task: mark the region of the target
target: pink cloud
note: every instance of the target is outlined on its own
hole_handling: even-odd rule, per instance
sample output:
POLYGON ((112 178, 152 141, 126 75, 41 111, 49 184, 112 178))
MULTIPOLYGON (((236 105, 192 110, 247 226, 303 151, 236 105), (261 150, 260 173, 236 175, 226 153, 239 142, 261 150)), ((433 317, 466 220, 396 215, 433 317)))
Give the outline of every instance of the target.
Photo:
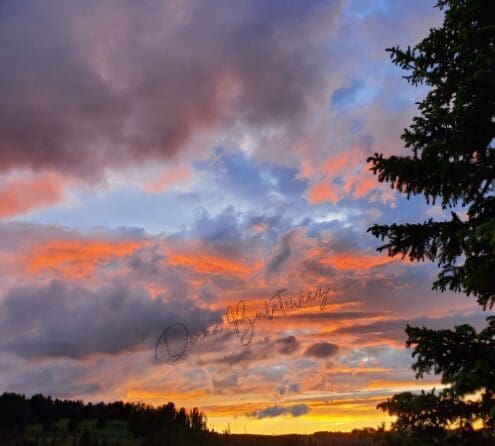
MULTIPOLYGON (((0 172, 18 168, 46 168, 71 173, 87 180, 101 179, 107 169, 118 169, 158 160, 169 160, 184 151, 196 159, 206 146, 204 137, 198 145, 195 138, 206 133, 215 135, 213 144, 240 133, 267 134, 275 127, 287 138, 307 120, 310 97, 320 97, 327 60, 324 39, 334 29, 342 2, 316 3, 303 1, 282 9, 278 4, 220 1, 211 15, 211 7, 201 2, 149 2, 144 5, 131 3, 126 5, 114 0, 103 3, 91 1, 83 5, 77 2, 60 3, 52 1, 15 8, 3 25, 3 51, 0 55, 0 64, 10 67, 2 75, 0 85, 0 172)), ((166 187, 169 181, 166 177, 162 183, 150 185, 151 189, 166 187)))
POLYGON ((328 201, 334 203, 334 204, 338 202, 339 198, 338 194, 336 190, 330 186, 329 182, 324 180, 317 183, 311 186, 308 190, 307 194, 308 200, 310 204, 316 204, 328 201))
POLYGON ((174 185, 182 182, 187 179, 190 175, 189 168, 185 167, 181 167, 176 170, 165 170, 157 179, 147 182, 144 186, 144 190, 150 193, 161 193, 165 191, 174 185))
POLYGON ((72 279, 87 278, 98 265, 122 257, 129 255, 144 245, 136 241, 125 241, 113 242, 98 240, 54 240, 42 244, 33 246, 27 256, 26 264, 28 272, 34 274, 52 272, 72 279))
POLYGON ((310 204, 317 204, 327 202, 336 204, 344 198, 360 198, 369 197, 370 201, 379 201, 387 202, 393 200, 393 196, 388 188, 384 185, 370 172, 366 161, 368 154, 367 150, 357 146, 327 157, 325 162, 320 164, 318 169, 307 163, 300 163, 298 177, 309 179, 310 184, 306 192, 306 196, 310 204))
POLYGON ((0 185, 0 218, 6 218, 22 214, 45 207, 53 205, 63 200, 63 192, 68 182, 58 174, 52 173, 45 173, 32 178, 17 178, 9 180, 0 185))

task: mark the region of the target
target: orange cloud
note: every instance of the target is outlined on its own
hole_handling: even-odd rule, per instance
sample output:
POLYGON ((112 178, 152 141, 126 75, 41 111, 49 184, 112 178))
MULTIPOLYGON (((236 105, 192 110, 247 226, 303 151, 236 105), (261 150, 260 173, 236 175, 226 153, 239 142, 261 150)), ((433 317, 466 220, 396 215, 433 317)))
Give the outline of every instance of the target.
POLYGON ((64 187, 67 183, 61 176, 52 173, 48 173, 34 178, 17 178, 9 181, 0 188, 0 218, 4 218, 25 213, 33 210, 52 205, 61 201, 63 197, 63 191, 64 187))
POLYGON ((323 172, 327 175, 331 177, 340 175, 344 170, 349 169, 355 167, 361 163, 365 153, 358 149, 351 149, 349 150, 329 157, 323 166, 323 172))
POLYGON ((88 276, 99 264, 113 260, 130 254, 143 245, 142 243, 134 241, 123 241, 117 242, 95 241, 59 240, 39 245, 34 250, 28 257, 27 264, 28 271, 32 273, 37 273, 41 271, 54 270, 69 278, 80 278, 88 276))
POLYGON ((366 386, 367 389, 396 389, 417 390, 423 388, 432 388, 430 387, 441 385, 436 379, 430 379, 426 381, 419 381, 412 379, 379 379, 370 381, 366 386))
POLYGON ((367 173, 369 174, 365 177, 359 177, 356 182, 354 186, 354 195, 359 198, 365 196, 366 194, 379 187, 379 183, 378 183, 376 178, 370 177, 371 174, 367 173))
POLYGON ((333 189, 327 181, 322 181, 310 187, 307 195, 309 203, 312 204, 323 203, 321 202, 329 201, 335 203, 338 201, 338 196, 337 192, 333 189))
POLYGON ((319 248, 315 248, 310 251, 311 256, 319 258, 319 262, 324 265, 328 265, 338 270, 344 271, 349 270, 366 270, 381 265, 390 263, 396 260, 393 259, 382 254, 370 254, 358 252, 329 252, 319 248))
POLYGON ((373 267, 390 263, 392 260, 386 256, 380 255, 361 254, 353 253, 338 253, 331 258, 322 260, 322 264, 328 264, 338 270, 365 270, 373 267))
POLYGON ((388 189, 384 188, 384 185, 379 183, 376 177, 371 173, 366 165, 366 152, 362 149, 358 147, 352 147, 345 151, 331 156, 316 170, 308 170, 305 165, 300 164, 299 169, 299 176, 305 178, 316 177, 307 191, 307 199, 310 204, 316 204, 326 202, 330 202, 335 204, 341 199, 345 197, 358 198, 362 198, 375 191, 379 191, 379 195, 370 197, 371 200, 392 201, 393 197, 388 189), (333 180, 339 179, 338 183, 333 180))
POLYGON ((189 177, 190 173, 188 168, 183 167, 176 170, 168 171, 163 172, 161 176, 156 180, 148 182, 144 186, 145 191, 152 193, 162 193, 171 186, 189 177))
POLYGON ((229 259, 223 257, 205 254, 168 253, 166 263, 170 265, 186 267, 200 273, 213 274, 225 274, 244 275, 248 274, 250 270, 248 266, 240 262, 235 262, 229 259))

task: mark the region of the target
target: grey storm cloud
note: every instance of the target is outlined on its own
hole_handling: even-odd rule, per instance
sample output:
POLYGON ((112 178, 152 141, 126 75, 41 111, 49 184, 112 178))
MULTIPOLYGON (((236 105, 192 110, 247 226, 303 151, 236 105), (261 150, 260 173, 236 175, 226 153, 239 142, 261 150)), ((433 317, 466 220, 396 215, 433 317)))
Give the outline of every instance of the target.
POLYGON ((314 343, 305 351, 306 356, 318 358, 326 358, 334 356, 337 352, 338 348, 337 345, 326 342, 322 342, 318 343, 314 343))
POLYGON ((5 295, 0 304, 0 349, 27 358, 59 357, 80 358, 97 353, 112 354, 149 348, 151 358, 154 346, 164 328, 179 321, 187 326, 190 333, 196 333, 205 328, 221 321, 221 312, 198 308, 195 303, 187 299, 166 302, 159 299, 153 299, 142 289, 125 284, 102 287, 94 292, 81 286, 58 281, 54 281, 45 286, 25 286, 12 289, 5 295))
MULTIPOLYGON (((290 355, 297 351, 300 347, 300 344, 294 336, 286 336, 274 340, 266 338, 263 341, 261 345, 252 345, 244 347, 239 351, 235 353, 219 357, 214 361, 220 364, 227 364, 231 366, 237 365, 243 363, 253 363, 256 361, 274 357, 277 353, 283 355, 290 355)), ((232 342, 236 342, 234 339, 232 342)))
POLYGON ((277 340, 278 348, 279 353, 283 354, 288 355, 293 353, 299 349, 300 345, 295 336, 290 336, 284 337, 277 340))
POLYGON ((309 407, 305 404, 296 404, 291 406, 284 406, 278 405, 270 406, 260 410, 256 410, 247 414, 248 417, 260 419, 265 418, 271 418, 283 415, 289 415, 293 417, 303 416, 309 412, 309 407))
POLYGON ((7 0, 0 5, 0 65, 5 68, 0 71, 0 164, 3 170, 20 167, 50 168, 87 178, 99 175, 108 167, 117 167, 149 159, 166 159, 176 154, 196 131, 220 127, 224 131, 234 126, 265 128, 275 127, 290 129, 302 123, 308 100, 317 96, 328 58, 327 49, 316 36, 330 30, 342 4, 341 0, 321 0, 305 2, 251 0, 247 1, 214 0, 209 2, 145 1, 58 1, 54 0, 22 2, 7 0))
POLYGON ((267 263, 265 270, 265 275, 269 276, 278 272, 283 264, 290 258, 292 250, 291 245, 295 236, 296 232, 294 230, 280 236, 275 247, 274 248, 270 258, 267 263))

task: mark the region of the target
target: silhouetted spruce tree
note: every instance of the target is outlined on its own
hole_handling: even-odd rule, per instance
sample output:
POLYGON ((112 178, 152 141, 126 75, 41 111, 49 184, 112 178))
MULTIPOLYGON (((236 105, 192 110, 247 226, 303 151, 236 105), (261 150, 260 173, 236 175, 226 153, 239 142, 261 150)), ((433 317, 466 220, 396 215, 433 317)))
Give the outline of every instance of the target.
MULTIPOLYGON (((423 223, 375 225, 368 231, 387 242, 378 250, 386 250, 390 256, 401 255, 413 261, 437 261, 440 271, 433 289, 459 291, 475 296, 484 310, 492 309, 495 301, 495 10, 493 2, 486 0, 439 0, 436 6, 444 12, 443 26, 430 30, 429 35, 416 46, 403 51, 398 47, 389 49, 393 63, 410 72, 404 77, 414 86, 423 84, 429 88, 427 96, 419 104, 419 114, 401 137, 412 150, 411 156, 391 156, 387 158, 378 153, 368 159, 379 180, 391 183, 392 187, 407 195, 424 195, 428 203, 440 203, 443 209, 451 210, 449 218, 443 221, 428 220, 423 223), (453 211, 460 206, 466 209, 464 215, 453 211)), ((418 432, 444 442, 454 435, 445 428, 460 422, 457 434, 469 437, 473 422, 480 419, 488 433, 494 429, 495 407, 495 316, 489 316, 487 328, 479 333, 467 324, 448 330, 438 331, 408 326, 406 330, 408 337, 407 346, 414 346, 413 356, 417 358, 413 366, 418 378, 430 372, 441 375, 442 383, 449 385, 444 391, 415 395, 408 393, 397 395, 377 407, 399 417, 393 427, 404 432, 418 432), (472 393, 479 393, 480 400, 469 402, 463 397, 472 393)))

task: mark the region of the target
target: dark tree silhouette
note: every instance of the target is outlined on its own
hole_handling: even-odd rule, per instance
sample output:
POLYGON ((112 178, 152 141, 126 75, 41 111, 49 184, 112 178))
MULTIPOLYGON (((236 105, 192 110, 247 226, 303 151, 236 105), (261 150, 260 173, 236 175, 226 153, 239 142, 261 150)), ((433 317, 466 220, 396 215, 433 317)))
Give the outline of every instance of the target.
POLYGON ((181 407, 178 412, 176 416, 175 422, 179 425, 185 428, 190 426, 190 419, 184 407, 181 407))
POLYGON ((198 408, 194 407, 190 413, 190 419, 191 429, 195 431, 207 430, 206 429, 206 420, 202 412, 200 412, 198 408))
MULTIPOLYGON (((425 84, 430 92, 418 105, 420 114, 402 136, 406 146, 412 148, 412 156, 391 156, 387 158, 378 153, 368 159, 379 181, 386 181, 405 195, 425 195, 427 202, 440 202, 443 209, 450 209, 450 219, 443 221, 428 220, 423 223, 382 225, 374 225, 368 231, 387 242, 378 250, 386 250, 390 256, 401 255, 413 261, 437 261, 440 271, 433 289, 459 291, 474 295, 485 310, 494 306, 495 298, 495 9, 489 0, 439 0, 437 6, 445 13, 442 27, 430 30, 429 35, 416 46, 404 51, 397 47, 389 49, 393 63, 410 72, 405 78, 413 85, 425 84), (465 215, 454 212, 459 205, 466 209, 465 215)), ((488 317, 488 327, 479 334, 470 325, 462 325, 453 330, 438 331, 407 326, 408 346, 414 346, 415 368, 419 379, 426 373, 441 374, 442 383, 450 385, 444 390, 416 395, 408 393, 398 395, 377 406, 398 417, 393 427, 404 432, 422 432, 432 436, 425 444, 431 444, 432 438, 453 436, 445 429, 457 422, 463 435, 472 431, 472 424, 476 419, 482 422, 486 432, 493 431, 495 411, 495 317, 488 317), (471 393, 479 393, 479 400, 468 404, 464 397, 471 393)))
POLYGON ((60 400, 38 394, 29 398, 13 393, 2 393, 0 397, 0 445, 10 445, 12 441, 23 434, 27 425, 34 424, 41 424, 45 427, 43 437, 50 438, 60 437, 66 433, 56 431, 55 423, 62 418, 68 419, 67 431, 74 435, 74 441, 88 442, 91 444, 98 441, 98 431, 111 421, 126 422, 133 437, 150 439, 163 445, 162 436, 171 438, 169 442, 178 445, 182 445, 178 438, 186 444, 192 444, 191 437, 202 439, 207 430, 205 421, 206 417, 204 413, 195 408, 190 412, 183 408, 177 411, 173 402, 156 408, 142 403, 124 403, 120 401, 111 403, 85 404, 81 401, 60 400), (80 421, 97 419, 96 431, 81 431, 80 421))
POLYGON ((163 411, 164 417, 165 419, 168 424, 172 424, 174 421, 177 414, 174 403, 173 402, 169 402, 166 406, 165 405, 163 411))

